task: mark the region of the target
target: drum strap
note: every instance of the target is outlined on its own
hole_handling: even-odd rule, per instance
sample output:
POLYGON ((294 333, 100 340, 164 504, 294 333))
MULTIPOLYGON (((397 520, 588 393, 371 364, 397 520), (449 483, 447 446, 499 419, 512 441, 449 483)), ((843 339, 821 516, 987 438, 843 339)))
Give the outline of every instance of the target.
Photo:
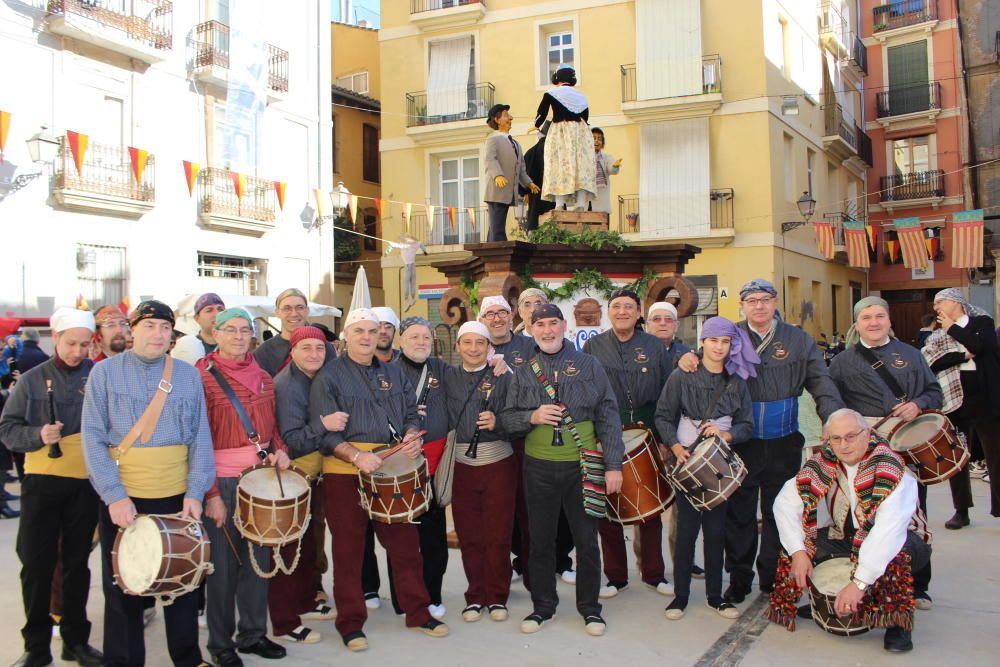
POLYGON ((389 413, 379 400, 372 388, 368 379, 357 365, 353 362, 349 360, 349 365, 354 366, 356 371, 360 378, 363 385, 367 388, 373 403, 378 406, 386 418, 390 434, 394 442, 398 443, 402 442, 403 438, 393 424, 389 413))
POLYGON ((225 394, 232 405, 243 426, 249 440, 258 447, 258 455, 262 460, 267 457, 264 451, 259 448, 260 438, 244 408, 230 385, 225 378, 219 369, 210 363, 207 369, 217 382, 225 394))
POLYGON ((149 404, 138 420, 118 446, 119 457, 127 451, 141 435, 143 444, 150 441, 158 423, 167 399, 168 395, 172 390, 171 380, 173 367, 173 358, 168 355, 165 359, 163 376, 149 404))
POLYGON ((877 357, 871 350, 859 342, 853 347, 876 372, 898 402, 903 404, 907 399, 907 395, 896 379, 886 367, 884 362, 877 357))
MULTIPOLYGON (((555 390, 543 372, 537 357, 531 357, 529 364, 536 378, 542 385, 550 400, 555 401, 557 397, 555 390)), ((576 424, 564 402, 561 401, 557 404, 563 408, 562 415, 562 423, 571 433, 578 448, 583 449, 582 440, 577 429, 576 424)))

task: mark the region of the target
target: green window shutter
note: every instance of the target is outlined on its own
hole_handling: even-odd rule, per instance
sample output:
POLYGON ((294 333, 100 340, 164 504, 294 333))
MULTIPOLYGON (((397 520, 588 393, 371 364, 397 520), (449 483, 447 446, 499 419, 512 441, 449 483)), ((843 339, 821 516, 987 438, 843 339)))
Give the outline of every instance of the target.
POLYGON ((889 105, 893 116, 928 110, 930 106, 930 91, 928 79, 927 46, 926 40, 888 48, 889 94, 889 105))

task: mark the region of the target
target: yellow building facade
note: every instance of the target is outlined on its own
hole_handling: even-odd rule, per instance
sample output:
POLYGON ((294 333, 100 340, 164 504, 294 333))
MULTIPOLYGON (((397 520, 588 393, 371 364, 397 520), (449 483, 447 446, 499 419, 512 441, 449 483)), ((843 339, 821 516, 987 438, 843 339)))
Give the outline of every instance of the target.
MULTIPOLYGON (((417 279, 423 298, 406 314, 433 315, 443 278, 430 263, 467 256, 461 243, 485 240, 484 167, 485 116, 493 103, 510 104, 514 122, 511 133, 527 151, 538 135, 528 134, 552 68, 569 64, 577 70, 579 88, 590 100, 590 126, 604 129, 607 152, 622 160, 621 174, 611 177, 611 226, 635 244, 688 243, 702 248, 684 271, 700 289, 699 315, 738 318, 738 288, 751 277, 772 279, 782 292, 782 315, 815 335, 848 329, 852 302, 867 292, 865 272, 846 267, 839 221, 853 217, 866 186, 854 120, 863 127, 858 89, 863 74, 846 74, 853 35, 848 8, 836 7, 841 22, 831 27, 826 3, 708 0, 553 1, 491 0, 487 3, 429 0, 413 3, 383 2, 379 37, 383 84, 382 187, 396 201, 417 203, 406 230, 422 239, 431 254, 419 257, 417 279), (803 221, 796 203, 805 190, 818 202, 812 220, 836 222, 838 253, 829 262, 820 256, 811 225, 784 225, 803 221), (441 210, 429 226, 422 204, 457 207, 456 229, 441 210), (463 209, 478 208, 475 230, 463 209)), ((400 307, 402 263, 392 255, 383 261, 386 305, 400 307)), ((401 206, 394 206, 383 217, 385 236, 392 241, 404 231, 401 206)), ((516 239, 513 210, 507 234, 516 239)))

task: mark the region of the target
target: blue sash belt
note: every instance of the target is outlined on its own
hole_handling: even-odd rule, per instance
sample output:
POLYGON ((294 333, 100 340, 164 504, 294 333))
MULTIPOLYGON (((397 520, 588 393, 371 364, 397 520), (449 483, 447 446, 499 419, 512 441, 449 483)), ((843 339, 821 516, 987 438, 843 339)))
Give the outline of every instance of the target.
POLYGON ((798 397, 791 397, 785 399, 767 402, 753 402, 752 406, 754 422, 753 439, 775 439, 787 436, 798 431, 798 397))

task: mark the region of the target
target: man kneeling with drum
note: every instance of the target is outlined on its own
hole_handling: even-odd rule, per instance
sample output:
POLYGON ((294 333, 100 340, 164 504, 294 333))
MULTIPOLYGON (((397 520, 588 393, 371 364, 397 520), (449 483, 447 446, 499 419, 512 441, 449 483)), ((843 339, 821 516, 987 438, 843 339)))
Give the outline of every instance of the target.
MULTIPOLYGON (((271 569, 268 550, 252 541, 253 535, 244 532, 237 504, 238 488, 242 483, 244 473, 264 462, 287 469, 290 463, 276 421, 274 384, 270 375, 260 367, 249 349, 254 319, 244 308, 234 307, 217 314, 214 329, 219 348, 198 360, 196 365, 201 374, 214 449, 217 479, 205 498, 206 529, 211 541, 214 573, 207 581, 208 649, 218 667, 241 667, 243 663, 236 651, 254 654, 267 659, 285 658, 286 650, 266 637, 268 583, 260 571, 271 569), (239 633, 235 640, 237 607, 239 612, 239 633)), ((290 487, 294 472, 289 472, 288 477, 290 487)))
POLYGON ((902 460, 856 411, 846 408, 832 412, 823 430, 827 445, 784 485, 775 502, 774 511, 782 547, 768 617, 774 622, 795 630, 796 604, 808 584, 813 604, 813 618, 831 633, 843 635, 855 634, 871 627, 885 627, 884 649, 895 653, 912 650, 911 633, 915 603, 910 573, 923 567, 930 558, 929 538, 917 500, 917 482, 902 460), (842 568, 821 565, 825 561, 838 557, 848 559, 842 568))
MULTIPOLYGON (((370 476, 390 461, 374 451, 391 444, 399 448, 390 457, 421 458, 422 441, 415 390, 398 365, 380 362, 375 356, 380 321, 371 309, 360 308, 349 312, 344 325, 346 352, 323 367, 313 381, 310 392, 310 414, 313 427, 324 432, 320 441, 320 451, 323 456, 323 481, 325 510, 333 541, 334 597, 337 614, 336 627, 348 649, 358 651, 368 649, 368 641, 362 629, 368 615, 360 582, 367 527, 372 517, 359 504, 359 471, 370 476), (327 431, 322 418, 339 412, 348 414, 346 426, 339 432, 327 431)), ((409 522, 392 523, 375 521, 375 533, 393 562, 393 576, 399 603, 406 616, 406 625, 438 638, 449 634, 447 625, 431 617, 428 608, 430 601, 422 576, 423 568, 416 525, 409 522)), ((425 485, 416 489, 426 499, 430 489, 425 485)))
POLYGON ((699 531, 703 532, 707 605, 724 618, 734 619, 740 615, 734 604, 722 599, 722 584, 727 500, 746 476, 746 467, 730 447, 751 438, 753 430, 751 397, 745 380, 755 374, 754 364, 760 361, 746 333, 726 318, 714 317, 705 321, 701 331, 702 354, 698 368, 692 373, 671 373, 657 404, 656 425, 677 463, 666 467, 677 490, 678 520, 674 567, 675 598, 665 610, 666 619, 677 620, 683 617, 689 598, 695 547, 699 531))
MULTIPOLYGON (((105 605, 104 626, 104 653, 106 665, 142 666, 146 661, 143 628, 144 598, 129 594, 121 584, 119 553, 113 561, 112 551, 120 531, 134 525, 139 512, 150 515, 180 514, 187 536, 205 543, 200 526, 203 499, 215 479, 211 434, 207 420, 201 379, 196 369, 167 355, 174 324, 174 312, 161 302, 151 300, 140 303, 130 316, 134 348, 96 364, 90 374, 84 401, 82 424, 84 452, 90 479, 104 504, 99 517, 105 605)), ((198 588, 204 569, 210 569, 210 564, 200 563, 190 578, 176 577, 181 584, 172 603, 164 609, 169 654, 176 667, 194 667, 202 663, 198 640, 198 588)), ((151 579, 159 577, 161 562, 132 564, 151 565, 151 579)))

